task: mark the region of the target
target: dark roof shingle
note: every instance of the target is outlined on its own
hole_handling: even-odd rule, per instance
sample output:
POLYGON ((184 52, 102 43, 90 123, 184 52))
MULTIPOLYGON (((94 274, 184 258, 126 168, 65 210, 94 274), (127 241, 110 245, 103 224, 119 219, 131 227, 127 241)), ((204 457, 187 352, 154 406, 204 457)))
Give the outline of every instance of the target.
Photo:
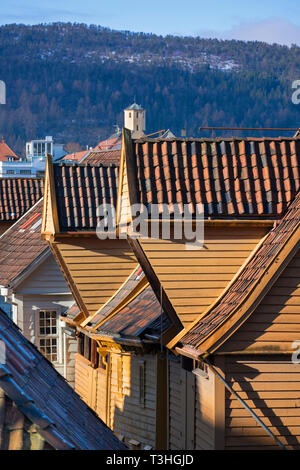
POLYGON ((108 204, 115 207, 117 199, 118 175, 118 167, 114 166, 105 166, 101 164, 95 165, 58 163, 53 165, 54 171, 54 178, 60 231, 70 231, 89 230, 94 231, 101 218, 98 212, 98 207, 102 204, 108 204))

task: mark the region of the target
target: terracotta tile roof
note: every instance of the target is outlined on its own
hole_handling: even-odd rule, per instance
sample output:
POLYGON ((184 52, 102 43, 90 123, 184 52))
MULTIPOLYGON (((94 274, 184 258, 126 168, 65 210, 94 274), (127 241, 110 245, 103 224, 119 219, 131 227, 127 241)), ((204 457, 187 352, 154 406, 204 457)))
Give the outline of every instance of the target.
POLYGON ((13 151, 5 142, 3 138, 0 143, 0 161, 8 161, 8 157, 13 158, 13 160, 18 160, 20 159, 13 151))
POLYGON ((275 228, 272 229, 255 255, 249 262, 224 296, 220 300, 218 304, 189 331, 180 341, 185 345, 196 347, 226 319, 230 316, 233 312, 246 298, 258 281, 266 271, 285 243, 300 222, 300 191, 285 215, 275 228))
POLYGON ((300 139, 295 138, 261 139, 216 139, 212 140, 196 139, 176 139, 167 140, 155 139, 141 139, 133 141, 133 164, 136 172, 137 200, 145 205, 162 203, 173 204, 189 204, 192 211, 195 212, 196 203, 204 204, 205 215, 212 217, 277 217, 282 215, 300 188, 300 139))
MULTIPOLYGON (((158 320, 160 326, 161 311, 161 307, 151 287, 147 286, 141 293, 119 312, 106 321, 97 331, 119 334, 123 336, 138 336, 145 332, 146 328, 152 330, 152 326, 160 332, 159 326, 153 323, 158 320)), ((164 318, 162 324, 163 328, 162 329, 163 333, 170 325, 168 319, 164 318)))
MULTIPOLYGON (((39 433, 51 447, 60 450, 66 449, 89 450, 126 450, 125 446, 115 437, 113 433, 80 398, 64 379, 42 355, 33 344, 24 337, 16 325, 0 310, 0 342, 3 350, 3 343, 5 347, 5 361, 0 361, 0 389, 15 405, 20 412, 28 421, 36 426, 39 433)), ((15 422, 11 416, 10 423, 15 422)))
POLYGON ((122 136, 121 132, 117 132, 109 137, 108 139, 101 141, 100 141, 94 149, 95 150, 104 150, 119 149, 121 148, 122 136))
POLYGON ((43 180, 38 178, 30 178, 26 179, 18 178, 0 178, 0 221, 13 221, 17 220, 35 204, 43 195, 43 180))
POLYGON ((112 164, 119 166, 120 160, 121 152, 120 148, 116 150, 111 150, 93 151, 89 152, 83 160, 85 164, 89 164, 93 165, 101 163, 105 165, 112 164))
POLYGON ((89 150, 84 150, 86 151, 81 151, 75 152, 68 154, 64 155, 59 161, 66 161, 64 160, 79 162, 89 153, 89 150))
POLYGON ((103 307, 98 314, 95 315, 90 321, 88 326, 95 326, 104 318, 116 307, 120 304, 121 301, 125 299, 130 292, 137 286, 144 276, 142 269, 139 265, 127 280, 122 287, 103 307))
POLYGON ((41 240, 41 223, 43 204, 42 199, 21 218, 6 231, 0 238, 0 285, 7 286, 29 266, 38 256, 47 251, 50 253, 47 243, 41 240))
POLYGON ((54 171, 54 176, 59 222, 61 231, 95 230, 100 219, 100 216, 96 214, 98 206, 105 203, 116 205, 117 197, 118 171, 118 167, 114 166, 105 166, 101 164, 92 166, 83 164, 75 164, 59 163, 53 165, 54 171))

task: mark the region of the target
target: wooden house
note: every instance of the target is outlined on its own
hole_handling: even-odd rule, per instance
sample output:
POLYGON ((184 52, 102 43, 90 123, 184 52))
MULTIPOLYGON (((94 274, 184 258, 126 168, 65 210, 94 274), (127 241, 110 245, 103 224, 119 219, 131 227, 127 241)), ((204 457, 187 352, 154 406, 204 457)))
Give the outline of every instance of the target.
MULTIPOLYGON (((118 227, 126 226, 133 219, 129 207, 133 204, 143 204, 148 208, 152 204, 169 205, 169 216, 175 203, 183 209, 184 204, 188 205, 192 216, 196 211, 196 204, 202 204, 204 211, 204 244, 200 250, 187 251, 185 238, 179 239, 171 236, 167 241, 160 236, 128 240, 153 290, 165 294, 164 310, 173 309, 183 326, 182 330, 168 343, 168 347, 182 357, 181 361, 173 359, 169 361, 169 449, 272 448, 278 446, 278 436, 283 445, 297 448, 299 424, 297 398, 299 391, 298 365, 292 363, 292 342, 297 340, 297 279, 290 280, 296 273, 298 235, 292 235, 300 220, 293 204, 299 190, 300 162, 300 139, 245 139, 223 140, 183 139, 157 140, 143 139, 132 141, 125 129, 123 137, 124 150, 121 155, 117 212, 118 227), (289 243, 290 253, 284 247, 293 236, 295 245, 289 243), (222 380, 228 381, 233 391, 228 390, 222 380), (276 221, 286 215, 276 228, 276 221), (234 394, 241 391, 241 397, 234 394)), ((164 215, 161 211, 160 227, 164 222, 164 215)))
MULTIPOLYGON (((164 374, 167 385, 167 449, 207 449, 243 447, 243 439, 236 443, 245 433, 242 419, 246 411, 260 429, 260 420, 269 439, 263 420, 254 418, 251 410, 237 407, 233 393, 225 397, 224 368, 225 352, 211 362, 198 348, 198 343, 190 345, 188 334, 213 315, 212 332, 216 314, 223 315, 214 311, 234 286, 238 285, 239 292, 244 292, 243 276, 270 235, 279 218, 283 218, 300 188, 300 144, 298 139, 230 139, 226 140, 180 139, 142 139, 133 141, 125 128, 123 132, 118 189, 111 197, 113 185, 105 183, 108 170, 86 166, 51 166, 48 161, 42 234, 48 241, 67 279, 80 311, 73 320, 86 336, 95 335, 95 317, 105 322, 111 310, 106 310, 118 293, 124 290, 135 270, 141 267, 162 311, 171 326, 162 343, 170 350, 164 374), (160 236, 123 239, 120 234, 133 221, 130 207, 134 204, 168 206, 170 223, 170 236, 167 240, 160 236), (204 211, 204 244, 200 250, 187 250, 187 238, 174 235, 177 221, 172 212, 176 203, 182 213, 184 204, 189 205, 193 227, 197 204, 202 204, 204 211), (104 200, 116 206, 117 233, 119 237, 114 240, 97 240, 96 226, 99 220, 93 208, 104 200), (227 440, 224 429, 230 428, 232 421, 235 429, 227 440), (225 407, 218 407, 222 400, 231 411, 225 417, 225 407)), ((264 344, 263 352, 267 352, 267 364, 258 373, 257 382, 265 382, 264 368, 272 368, 271 353, 264 344)), ((283 374, 281 381, 290 374, 287 362, 279 367, 283 374)), ((162 210, 158 215, 160 229, 165 222, 162 210)), ((229 320, 221 330, 223 334, 232 326, 229 320)), ((230 350, 228 355, 234 357, 237 352, 230 350)), ((238 368, 231 371, 239 377, 238 368)), ((86 375, 86 383, 92 380, 86 375)), ((298 384, 294 390, 298 394, 298 384)), ((297 419, 292 422, 297 426, 297 419)))
POLYGON ((67 284, 47 244, 42 240, 40 235, 43 200, 41 199, 0 237, 0 292, 4 300, 4 305, 10 305, 12 309, 11 315, 14 322, 19 326, 25 337, 35 344, 39 349, 54 365, 59 372, 68 380, 70 384, 74 385, 74 357, 76 350, 75 331, 60 320, 60 315, 73 304, 74 300, 67 284))
POLYGON ((113 450, 118 451, 127 449, 113 434, 109 428, 93 413, 49 362, 37 349, 33 344, 24 337, 17 326, 0 309, 0 450, 113 450))
POLYGON ((98 221, 97 206, 103 202, 115 204, 117 196, 118 166, 57 164, 52 167, 48 160, 46 176, 46 192, 48 199, 44 206, 42 234, 49 242, 51 248, 77 302, 63 317, 64 321, 71 326, 76 326, 78 333, 78 352, 75 359, 75 389, 83 399, 124 442, 133 448, 167 449, 167 357, 164 345, 174 334, 171 323, 163 313, 161 307, 126 240, 99 240, 96 231, 98 221))

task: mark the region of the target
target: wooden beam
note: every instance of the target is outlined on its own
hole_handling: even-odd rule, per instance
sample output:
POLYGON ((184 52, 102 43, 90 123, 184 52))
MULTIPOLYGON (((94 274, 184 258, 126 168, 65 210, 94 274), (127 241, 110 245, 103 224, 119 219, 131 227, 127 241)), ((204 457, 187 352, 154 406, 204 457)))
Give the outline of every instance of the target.
POLYGON ((55 258, 58 264, 59 265, 64 276, 66 281, 70 288, 74 298, 81 311, 85 317, 89 317, 89 313, 84 303, 78 290, 76 285, 73 280, 67 266, 62 257, 56 244, 54 243, 50 243, 50 247, 55 258))

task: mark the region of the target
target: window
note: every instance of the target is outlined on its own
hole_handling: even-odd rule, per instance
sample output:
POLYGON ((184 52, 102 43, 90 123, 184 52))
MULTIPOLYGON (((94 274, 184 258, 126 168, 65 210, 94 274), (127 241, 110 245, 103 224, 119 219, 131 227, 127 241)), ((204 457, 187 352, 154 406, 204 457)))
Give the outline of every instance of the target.
POLYGON ((58 362, 58 338, 57 315, 57 311, 51 311, 41 310, 39 313, 39 348, 42 354, 51 362, 58 362))
POLYGON ((31 174, 31 170, 20 170, 20 174, 31 174))
POLYGON ((8 170, 7 169, 6 174, 15 174, 15 171, 13 170, 8 170))
POLYGON ((138 126, 137 124, 136 128, 137 132, 139 130, 138 126))
POLYGON ((129 114, 129 118, 131 118, 131 111, 129 114))

